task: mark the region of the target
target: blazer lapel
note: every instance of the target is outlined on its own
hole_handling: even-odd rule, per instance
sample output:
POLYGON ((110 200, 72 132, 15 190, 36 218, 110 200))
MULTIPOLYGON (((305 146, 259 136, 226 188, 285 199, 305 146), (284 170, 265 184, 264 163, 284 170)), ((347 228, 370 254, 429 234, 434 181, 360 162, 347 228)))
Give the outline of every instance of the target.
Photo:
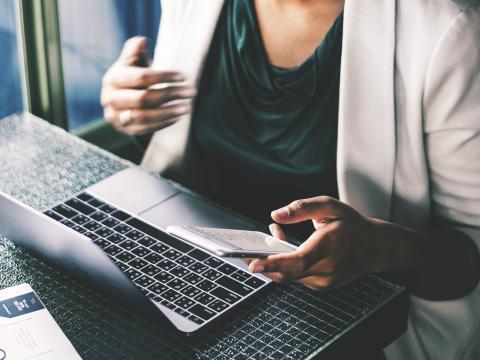
POLYGON ((396 0, 381 1, 371 0, 347 0, 345 5, 343 45, 340 88, 339 123, 337 166, 340 199, 351 205, 368 216, 386 219, 390 218, 393 186, 395 155, 395 118, 394 73, 396 0))

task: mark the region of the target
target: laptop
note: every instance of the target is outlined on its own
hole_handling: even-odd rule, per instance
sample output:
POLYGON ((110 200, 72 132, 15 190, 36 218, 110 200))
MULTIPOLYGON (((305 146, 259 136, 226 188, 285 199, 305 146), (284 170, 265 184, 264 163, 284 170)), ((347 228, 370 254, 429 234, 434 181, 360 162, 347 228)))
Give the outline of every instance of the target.
POLYGON ((132 166, 123 170, 40 212, 0 191, 0 232, 12 241, 41 255, 63 268, 95 285, 131 309, 148 317, 156 317, 183 333, 191 335, 207 327, 226 314, 232 311, 271 283, 270 279, 260 274, 249 273, 247 264, 240 259, 222 258, 183 240, 167 233, 165 229, 170 225, 215 227, 251 230, 260 230, 251 223, 169 183, 132 166))

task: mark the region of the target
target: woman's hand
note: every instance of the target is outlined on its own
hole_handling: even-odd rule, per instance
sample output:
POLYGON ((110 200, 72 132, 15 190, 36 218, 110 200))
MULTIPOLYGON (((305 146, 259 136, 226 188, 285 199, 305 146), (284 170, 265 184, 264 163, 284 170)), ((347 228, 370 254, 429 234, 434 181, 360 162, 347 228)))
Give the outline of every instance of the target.
POLYGON ((180 82, 186 80, 180 73, 173 71, 156 71, 149 67, 145 52, 147 40, 142 37, 133 37, 126 42, 119 58, 110 68, 104 76, 101 94, 101 102, 104 109, 104 116, 106 120, 114 125, 117 130, 130 135, 139 135, 153 132, 173 124, 182 116, 190 112, 191 108, 189 100, 196 95, 196 90, 189 86, 168 86, 151 88, 152 85, 180 82), (169 104, 174 100, 176 104, 169 104))
MULTIPOLYGON (((296 281, 316 290, 334 285, 342 284, 368 273, 381 272, 385 267, 383 251, 379 238, 375 220, 366 218, 349 206, 330 197, 321 196, 303 200, 298 200, 283 208, 272 212, 272 217, 278 224, 290 224, 304 221, 312 220, 315 230, 311 236, 295 251, 289 254, 281 255, 272 255, 264 259, 257 259, 250 263, 250 271, 255 272, 262 272, 277 282, 296 281)), ((269 227, 273 235, 281 239, 285 238, 283 231, 277 224, 273 224, 269 227)))

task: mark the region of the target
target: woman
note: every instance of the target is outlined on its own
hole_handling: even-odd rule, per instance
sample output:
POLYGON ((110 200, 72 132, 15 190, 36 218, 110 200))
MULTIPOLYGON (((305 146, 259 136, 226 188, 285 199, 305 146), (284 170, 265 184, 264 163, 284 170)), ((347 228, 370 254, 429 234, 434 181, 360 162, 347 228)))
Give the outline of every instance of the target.
POLYGON ((369 272, 391 273, 401 278, 413 294, 408 332, 386 349, 388 359, 480 359, 480 291, 477 287, 480 269, 480 51, 480 5, 474 1, 426 0, 422 1, 312 0, 211 1, 178 0, 162 2, 162 20, 153 68, 147 66, 144 55, 145 40, 137 38, 127 42, 122 55, 105 76, 102 97, 106 119, 127 134, 155 133, 149 144, 143 163, 144 167, 171 177, 263 222, 273 208, 271 231, 277 236, 284 237, 279 225, 313 221, 314 228, 293 228, 292 232, 307 239, 296 253, 252 261, 250 270, 266 273, 276 281, 297 281, 314 289, 341 284, 369 272), (187 102, 198 93, 192 108, 187 102), (169 82, 171 86, 149 86, 169 82))

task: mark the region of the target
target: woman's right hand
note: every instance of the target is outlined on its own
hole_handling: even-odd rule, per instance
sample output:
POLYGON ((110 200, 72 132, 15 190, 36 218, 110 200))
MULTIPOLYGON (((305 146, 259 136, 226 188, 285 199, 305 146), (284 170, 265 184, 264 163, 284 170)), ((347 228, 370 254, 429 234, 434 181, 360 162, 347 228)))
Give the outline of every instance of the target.
POLYGON ((181 73, 174 71, 157 71, 149 67, 145 52, 147 41, 142 37, 133 37, 126 42, 119 58, 110 68, 104 76, 101 94, 101 102, 104 109, 104 116, 106 120, 114 125, 117 130, 129 135, 140 135, 154 132, 175 123, 181 116, 191 112, 191 99, 197 94, 194 87, 182 85, 170 85, 163 88, 149 88, 153 85, 180 82, 185 80, 181 73), (169 104, 172 100, 176 103, 169 104))

